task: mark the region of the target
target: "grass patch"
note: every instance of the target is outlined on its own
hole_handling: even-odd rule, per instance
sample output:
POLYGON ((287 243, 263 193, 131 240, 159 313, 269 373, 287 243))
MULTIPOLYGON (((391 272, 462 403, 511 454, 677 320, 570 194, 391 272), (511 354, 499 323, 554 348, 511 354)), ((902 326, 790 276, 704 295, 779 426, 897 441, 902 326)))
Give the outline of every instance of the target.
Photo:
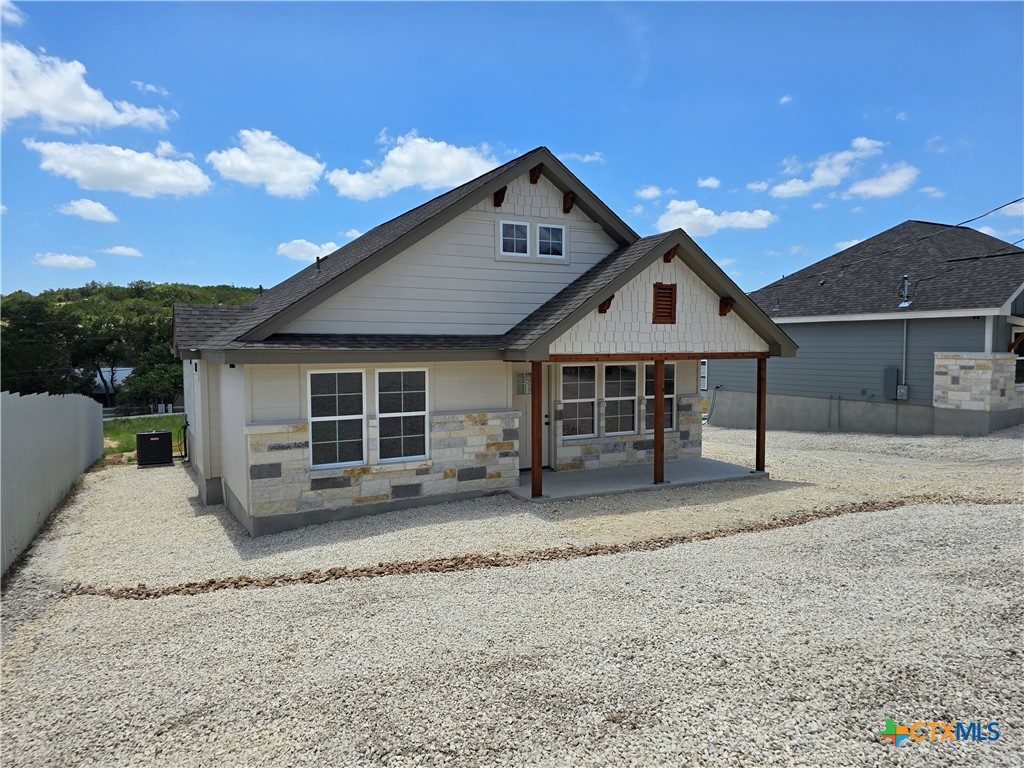
POLYGON ((104 456, 136 451, 136 433, 147 431, 170 431, 172 435, 172 440, 175 444, 178 439, 178 432, 184 423, 184 414, 167 414, 142 417, 109 419, 103 422, 104 430, 104 456))

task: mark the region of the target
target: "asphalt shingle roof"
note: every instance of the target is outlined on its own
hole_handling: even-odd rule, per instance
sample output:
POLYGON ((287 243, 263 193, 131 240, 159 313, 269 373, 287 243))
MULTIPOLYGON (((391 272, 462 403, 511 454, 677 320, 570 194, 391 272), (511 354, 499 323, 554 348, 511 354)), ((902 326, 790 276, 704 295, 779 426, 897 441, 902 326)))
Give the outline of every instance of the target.
POLYGON ((245 315, 248 311, 245 306, 231 305, 208 305, 181 303, 175 303, 174 308, 174 332, 176 345, 179 350, 197 349, 205 345, 209 339, 236 324, 241 316, 245 315))
POLYGON ((906 312, 991 308, 1001 306, 1024 281, 1024 250, 973 229, 911 220, 894 227, 749 294, 752 299, 772 318, 906 312), (900 292, 903 275, 908 275, 912 300, 910 307, 900 310, 900 292))

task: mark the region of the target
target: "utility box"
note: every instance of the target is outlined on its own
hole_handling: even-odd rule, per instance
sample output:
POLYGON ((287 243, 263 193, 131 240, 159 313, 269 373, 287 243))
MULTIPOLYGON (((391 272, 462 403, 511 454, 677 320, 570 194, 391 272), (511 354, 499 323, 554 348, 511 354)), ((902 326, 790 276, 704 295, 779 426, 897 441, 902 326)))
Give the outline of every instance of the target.
POLYGON ((896 400, 908 400, 908 385, 898 385, 896 389, 896 400))
POLYGON ((883 398, 889 400, 894 400, 898 399, 898 393, 899 369, 896 367, 887 367, 884 369, 883 388, 883 398))
POLYGON ((151 431, 136 433, 137 463, 138 467, 164 466, 173 464, 172 436, 170 431, 151 431))

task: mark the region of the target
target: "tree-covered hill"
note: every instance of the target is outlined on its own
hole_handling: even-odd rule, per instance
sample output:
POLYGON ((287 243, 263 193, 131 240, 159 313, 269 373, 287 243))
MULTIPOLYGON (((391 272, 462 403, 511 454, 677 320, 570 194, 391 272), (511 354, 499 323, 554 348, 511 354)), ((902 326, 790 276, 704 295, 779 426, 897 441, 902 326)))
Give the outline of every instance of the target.
POLYGON ((257 289, 222 285, 204 286, 174 283, 162 284, 139 281, 123 286, 93 282, 79 288, 47 290, 36 296, 19 291, 0 297, 0 389, 25 394, 42 392, 91 394, 98 375, 108 393, 108 405, 117 401, 127 403, 169 402, 182 388, 182 367, 170 351, 173 304, 177 302, 238 305, 255 297, 257 289), (116 380, 115 368, 134 368, 134 373, 123 382, 116 380))

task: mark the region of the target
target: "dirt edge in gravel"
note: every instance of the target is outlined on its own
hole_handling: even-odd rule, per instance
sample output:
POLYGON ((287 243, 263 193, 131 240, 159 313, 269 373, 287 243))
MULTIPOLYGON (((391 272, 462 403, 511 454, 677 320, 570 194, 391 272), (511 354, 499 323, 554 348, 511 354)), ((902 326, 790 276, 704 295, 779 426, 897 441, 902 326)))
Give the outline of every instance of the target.
MULTIPOLYGON (((516 567, 540 562, 561 561, 631 552, 649 552, 675 546, 743 534, 763 532, 802 525, 819 520, 845 515, 890 510, 919 503, 938 503, 932 496, 908 496, 886 500, 871 500, 798 512, 784 518, 728 529, 713 530, 690 534, 646 539, 618 544, 594 544, 530 550, 516 554, 494 553, 474 553, 422 560, 379 563, 375 566, 339 567, 262 577, 244 575, 184 583, 163 587, 149 587, 143 583, 133 587, 101 588, 80 584, 63 587, 61 595, 65 597, 92 595, 115 599, 148 600, 177 595, 196 595, 231 589, 262 589, 339 580, 456 572, 492 568, 516 567)), ((966 497, 944 497, 940 504, 998 505, 1020 503, 1020 499, 995 500, 966 497)))

